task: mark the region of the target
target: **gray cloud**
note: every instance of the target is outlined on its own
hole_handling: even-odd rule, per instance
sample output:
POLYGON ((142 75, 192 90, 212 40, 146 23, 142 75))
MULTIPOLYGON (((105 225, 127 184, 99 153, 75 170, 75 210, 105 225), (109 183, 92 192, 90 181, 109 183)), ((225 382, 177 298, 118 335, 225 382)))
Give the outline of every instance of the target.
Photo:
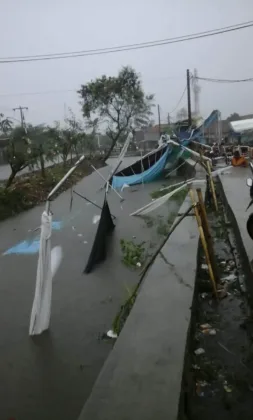
MULTIPOLYGON (((215 0, 211 1, 195 0, 131 0, 127 2, 120 0, 98 0, 93 2, 82 0, 45 0, 41 3, 37 0, 1 0, 1 56, 17 56, 99 48, 148 41, 204 31, 250 20, 253 16, 253 0, 215 0)), ((145 91, 156 94, 156 100, 161 106, 163 121, 169 111, 175 107, 186 83, 186 68, 197 68, 200 76, 226 78, 244 78, 253 76, 253 61, 251 50, 253 27, 232 33, 168 46, 98 56, 32 63, 0 64, 0 112, 13 116, 12 108, 18 105, 28 106, 27 120, 36 123, 44 122, 49 123, 55 120, 63 120, 64 112, 64 103, 80 116, 79 98, 74 91, 83 83, 102 74, 116 74, 122 65, 131 65, 142 75, 145 91), (50 91, 63 91, 39 95, 14 96, 19 93, 50 91)), ((235 111, 242 114, 252 112, 253 83, 230 85, 224 85, 201 82, 200 109, 204 117, 215 108, 219 108, 224 117, 235 111)), ((187 105, 185 97, 181 106, 187 105)))

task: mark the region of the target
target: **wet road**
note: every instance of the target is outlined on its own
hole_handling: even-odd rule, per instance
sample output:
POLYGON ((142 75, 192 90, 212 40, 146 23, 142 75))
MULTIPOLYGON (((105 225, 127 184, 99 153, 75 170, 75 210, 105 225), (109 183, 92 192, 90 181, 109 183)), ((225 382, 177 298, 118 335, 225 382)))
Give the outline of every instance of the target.
MULTIPOLYGON (((3 255, 9 248, 26 239, 34 240, 36 233, 29 232, 38 226, 44 206, 40 206, 7 221, 0 223, 0 294, 1 298, 0 311, 0 327, 1 331, 0 348, 0 419, 35 420, 73 420, 77 418, 100 370, 111 349, 111 343, 100 339, 102 334, 110 328, 112 320, 123 301, 128 295, 127 288, 131 288, 137 281, 138 273, 129 271, 122 263, 119 242, 121 238, 130 239, 135 236, 139 242, 150 239, 150 233, 142 219, 128 217, 131 212, 150 201, 150 192, 157 188, 159 184, 139 186, 132 192, 130 188, 123 191, 125 199, 121 207, 118 197, 110 192, 108 201, 112 212, 117 218, 112 244, 107 260, 87 276, 82 273, 88 258, 97 225, 92 224, 93 215, 100 213, 96 208, 78 197, 74 197, 73 207, 70 213, 70 192, 64 193, 56 199, 52 206, 53 220, 64 222, 61 230, 53 232, 52 245, 62 245, 64 258, 54 280, 51 323, 50 331, 37 338, 29 338, 28 333, 30 315, 34 294, 37 261, 38 255, 3 255)), ((90 177, 85 178, 75 187, 76 191, 84 195, 102 205, 105 193, 97 191, 103 182, 95 172, 90 177)), ((109 170, 106 166, 101 171, 105 177, 109 170)))
MULTIPOLYGON (((11 173, 11 170, 10 165, 6 164, 8 165, 4 164, 6 165, 0 165, 0 181, 4 181, 4 180, 8 179, 11 173)), ((19 176, 29 172, 29 168, 28 167, 26 168, 17 175, 19 176)), ((55 163, 49 162, 45 162, 45 167, 48 167, 53 165, 55 163)), ((58 163, 59 163, 63 160, 59 157, 58 161, 55 162, 58 163)))

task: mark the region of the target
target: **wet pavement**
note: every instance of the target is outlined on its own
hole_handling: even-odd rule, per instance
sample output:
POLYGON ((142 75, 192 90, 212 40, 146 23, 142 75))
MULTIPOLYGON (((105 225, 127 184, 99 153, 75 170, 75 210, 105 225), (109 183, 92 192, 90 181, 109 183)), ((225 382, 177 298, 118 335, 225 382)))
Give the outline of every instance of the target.
MULTIPOLYGON (((30 315, 34 294, 38 254, 16 254, 2 255, 15 245, 26 240, 34 241, 39 233, 30 231, 40 225, 41 214, 44 208, 42 205, 7 221, 0 223, 0 294, 1 298, 0 313, 1 338, 0 343, 0 405, 1 419, 32 420, 72 420, 77 418, 106 359, 112 347, 112 343, 101 339, 103 333, 110 329, 112 321, 122 302, 128 295, 127 289, 131 289, 138 279, 138 273, 127 268, 121 263, 120 238, 131 239, 134 235, 137 241, 150 240, 151 232, 141 218, 128 217, 130 213, 151 200, 150 193, 162 183, 156 183, 143 186, 125 189, 123 193, 126 199, 121 205, 118 198, 112 191, 109 195, 108 200, 111 211, 117 218, 112 243, 106 261, 89 275, 84 275, 83 271, 89 255, 97 226, 92 223, 93 216, 100 213, 95 207, 78 197, 74 197, 72 210, 70 211, 70 191, 63 193, 52 203, 53 220, 63 222, 60 230, 54 230, 52 237, 52 246, 61 245, 63 249, 63 261, 54 279, 51 322, 50 330, 39 337, 29 338, 28 333, 30 315)), ((103 182, 95 172, 75 186, 75 190, 102 206, 104 195, 103 191, 97 192, 103 182)), ((105 177, 108 173, 110 168, 106 167, 100 171, 105 177)), ((166 211, 171 211, 168 203, 166 211)))
POLYGON ((246 209, 250 201, 249 187, 246 184, 246 179, 253 176, 250 168, 240 168, 232 168, 229 172, 229 174, 221 175, 220 177, 227 200, 234 214, 246 252, 250 262, 253 258, 253 242, 250 238, 247 231, 246 226, 247 220, 249 216, 252 211, 252 206, 247 212, 246 209))

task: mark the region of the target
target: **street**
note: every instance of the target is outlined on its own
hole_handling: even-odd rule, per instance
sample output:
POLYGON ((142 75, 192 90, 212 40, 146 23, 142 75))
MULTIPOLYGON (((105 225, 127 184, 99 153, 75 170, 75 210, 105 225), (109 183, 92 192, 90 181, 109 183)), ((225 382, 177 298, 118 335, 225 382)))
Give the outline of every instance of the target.
MULTIPOLYGON (((131 240, 134 235, 138 243, 150 239, 150 232, 141 218, 128 217, 131 212, 150 201, 150 193, 160 184, 138 185, 131 193, 131 188, 124 190, 125 201, 121 204, 115 193, 110 192, 108 200, 112 214, 117 217, 112 244, 109 250, 107 260, 87 276, 83 273, 94 238, 97 225, 92 224, 92 219, 95 214, 100 214, 98 209, 74 195, 73 207, 70 213, 70 191, 63 193, 52 203, 53 219, 60 228, 54 231, 52 237, 52 246, 61 244, 63 251, 63 261, 54 279, 51 322, 50 330, 41 336, 33 338, 28 336, 30 315, 34 294, 38 253, 24 250, 24 243, 33 244, 38 237, 39 232, 31 232, 39 225, 44 204, 18 216, 0 223, 0 253, 1 257, 0 272, 0 294, 1 298, 0 315, 1 340, 0 345, 0 369, 1 373, 0 396, 1 418, 5 419, 12 418, 23 420, 31 419, 36 420, 72 420, 76 418, 89 394, 96 378, 112 347, 112 342, 100 338, 109 328, 121 304, 128 297, 128 292, 138 280, 138 273, 127 268, 122 264, 119 242, 122 238, 131 240)), ((76 191, 102 205, 105 191, 96 192, 103 183, 98 174, 94 173, 84 179, 75 187, 76 191)), ((109 173, 109 166, 100 170, 104 177, 109 173)))

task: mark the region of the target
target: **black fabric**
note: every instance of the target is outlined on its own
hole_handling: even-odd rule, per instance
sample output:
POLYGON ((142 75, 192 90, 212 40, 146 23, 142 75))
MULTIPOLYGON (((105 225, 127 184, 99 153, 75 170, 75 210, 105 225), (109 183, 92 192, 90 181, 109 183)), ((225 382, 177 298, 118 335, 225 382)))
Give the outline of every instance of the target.
POLYGON ((106 257, 107 249, 107 242, 108 236, 113 230, 115 226, 113 222, 109 207, 107 202, 106 195, 105 196, 104 203, 102 208, 101 215, 96 234, 95 238, 89 258, 86 266, 84 270, 86 274, 90 273, 96 264, 103 261, 106 257))
POLYGON ((144 158, 137 161, 133 164, 114 174, 116 176, 130 176, 136 174, 140 174, 144 171, 148 169, 156 163, 163 155, 166 151, 168 147, 163 147, 162 149, 156 150, 151 154, 144 158))

